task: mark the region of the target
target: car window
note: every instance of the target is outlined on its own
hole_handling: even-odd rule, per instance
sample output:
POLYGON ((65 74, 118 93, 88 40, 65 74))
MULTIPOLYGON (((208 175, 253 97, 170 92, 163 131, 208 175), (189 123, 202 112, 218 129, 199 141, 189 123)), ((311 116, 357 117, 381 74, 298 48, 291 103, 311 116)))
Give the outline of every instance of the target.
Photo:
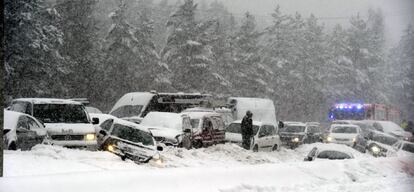
POLYGON ((89 123, 89 119, 88 118, 87 113, 84 109, 83 105, 73 104, 35 104, 34 107, 33 112, 33 116, 39 119, 45 123, 89 123))
POLYGON ((139 116, 141 112, 143 106, 141 105, 126 105, 121 107, 120 107, 113 111, 111 114, 112 115, 119 118, 128 117, 139 116))
POLYGON ((383 135, 379 134, 375 134, 374 136, 373 134, 372 140, 383 144, 390 145, 390 146, 396 143, 397 141, 398 143, 398 139, 393 137, 383 135))
POLYGON ((379 131, 383 132, 383 127, 381 126, 382 125, 376 122, 373 124, 373 126, 374 128, 379 131))
POLYGON ((28 126, 30 130, 35 129, 41 129, 42 127, 40 124, 30 117, 27 117, 27 120, 28 126))
POLYGON ((339 127, 333 127, 331 131, 333 133, 357 133, 357 129, 356 127, 352 127, 343 126, 339 127))
POLYGON ((13 103, 11 107, 11 110, 14 111, 23 113, 27 114, 32 115, 32 110, 30 102, 17 101, 13 102, 13 103))
POLYGON ((409 152, 414 153, 414 144, 409 143, 405 143, 402 148, 402 150, 409 152))
POLYGON ((17 124, 17 128, 20 128, 29 129, 27 117, 22 115, 22 116, 19 117, 17 124))
POLYGON ((267 136, 268 135, 268 131, 266 127, 267 126, 262 126, 260 127, 259 136, 267 136))
POLYGON ((213 128, 213 126, 212 121, 208 118, 204 118, 203 123, 203 130, 208 130, 213 128))
POLYGON ((109 131, 112 125, 114 120, 112 119, 107 119, 107 120, 103 122, 100 126, 101 128, 107 131, 109 131))
POLYGON ((304 132, 306 127, 304 126, 298 126, 288 125, 285 129, 286 132, 304 132))
POLYGON ((270 125, 265 125, 265 126, 267 130, 267 135, 272 136, 270 135, 275 135, 276 134, 276 130, 275 130, 274 126, 270 125))
POLYGON ((315 126, 311 126, 309 127, 308 128, 308 132, 312 133, 316 133, 320 132, 319 129, 320 128, 315 126))
POLYGON ((225 127, 223 119, 220 117, 212 117, 213 123, 214 128, 220 130, 224 130, 224 125, 225 127))
POLYGON ((326 150, 321 152, 320 152, 317 157, 318 158, 325 159, 329 159, 333 160, 338 159, 349 159, 352 157, 347 154, 339 151, 327 150, 326 150))
POLYGON ((183 120, 183 129, 191 129, 192 127, 190 122, 190 118, 188 117, 184 117, 183 120))
POLYGON ((198 128, 200 123, 200 119, 190 119, 190 123, 192 128, 194 129, 198 128))
POLYGON ((122 139, 130 141, 136 143, 141 143, 144 145, 154 145, 154 142, 152 138, 151 134, 135 128, 119 124, 114 124, 114 127, 111 134, 122 139))
POLYGON ((235 133, 241 133, 241 124, 237 123, 233 123, 231 124, 227 127, 226 132, 235 133))

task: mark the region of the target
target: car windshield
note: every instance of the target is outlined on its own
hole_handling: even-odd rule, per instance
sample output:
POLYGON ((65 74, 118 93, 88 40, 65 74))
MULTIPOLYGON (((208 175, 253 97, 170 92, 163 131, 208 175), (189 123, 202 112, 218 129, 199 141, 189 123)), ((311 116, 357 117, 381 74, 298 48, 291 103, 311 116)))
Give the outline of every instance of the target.
POLYGON ((348 127, 342 126, 344 127, 340 126, 342 127, 334 127, 331 132, 334 133, 357 133, 357 131, 356 127, 348 127))
POLYGON ((305 131, 305 127, 303 126, 288 126, 287 128, 286 126, 285 132, 303 132, 305 131))
POLYGON ((316 133, 320 132, 319 128, 317 127, 309 127, 308 129, 310 133, 316 133))
POLYGON ((321 152, 320 152, 317 157, 317 158, 324 159, 336 160, 336 159, 340 160, 341 159, 348 159, 352 158, 352 157, 345 153, 338 151, 330 150, 326 150, 321 152))
POLYGON ((414 153, 414 144, 412 143, 405 143, 402 148, 402 150, 412 153, 414 153))
POLYGON ((140 105, 127 105, 120 107, 115 110, 112 113, 111 111, 111 115, 115 116, 119 118, 130 117, 139 116, 141 113, 142 107, 144 106, 140 105))
POLYGON ((35 104, 33 108, 33 115, 37 118, 45 123, 89 123, 89 121, 86 113, 83 106, 82 105, 74 104, 35 104))
POLYGON ((138 129, 123 125, 119 124, 115 124, 111 134, 122 139, 130 141, 136 143, 141 143, 144 145, 154 145, 154 142, 150 133, 145 132, 138 129))
POLYGON ((379 134, 375 134, 372 139, 372 140, 383 144, 390 145, 390 146, 396 143, 397 141, 398 143, 398 139, 390 136, 387 136, 379 134))
POLYGON ((194 128, 198 128, 199 127, 200 119, 190 119, 191 126, 194 130, 194 128))
MULTIPOLYGON (((226 132, 235 133, 241 133, 241 124, 239 123, 233 123, 231 124, 227 127, 226 132)), ((256 135, 259 129, 259 126, 255 125, 253 125, 253 135, 256 135)))

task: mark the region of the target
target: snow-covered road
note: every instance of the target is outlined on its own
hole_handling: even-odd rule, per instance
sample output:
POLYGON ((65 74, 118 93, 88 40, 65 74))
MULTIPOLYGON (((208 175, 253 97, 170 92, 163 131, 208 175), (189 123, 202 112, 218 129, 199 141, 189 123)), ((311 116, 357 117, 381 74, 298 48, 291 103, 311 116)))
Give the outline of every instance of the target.
POLYGON ((328 160, 311 162, 303 162, 303 158, 312 146, 306 145, 294 150, 282 149, 277 152, 264 152, 254 153, 246 151, 235 145, 225 144, 203 149, 191 150, 169 148, 164 151, 163 155, 166 160, 166 168, 156 168, 149 165, 137 165, 130 161, 121 161, 118 157, 107 152, 95 152, 75 150, 57 147, 38 145, 31 151, 5 151, 5 177, 0 180, 0 192, 27 191, 58 192, 87 191, 209 191, 236 192, 259 191, 393 191, 399 192, 410 191, 414 190, 414 159, 410 157, 374 158, 362 154, 351 160, 335 161, 328 160))

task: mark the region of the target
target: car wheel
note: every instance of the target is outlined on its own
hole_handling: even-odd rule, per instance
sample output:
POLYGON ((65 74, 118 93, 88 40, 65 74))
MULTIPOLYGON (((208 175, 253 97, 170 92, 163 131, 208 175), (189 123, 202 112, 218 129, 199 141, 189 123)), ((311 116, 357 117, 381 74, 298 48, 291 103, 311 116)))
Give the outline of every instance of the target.
POLYGON ((279 145, 275 144, 272 149, 272 151, 274 151, 278 150, 278 146, 279 145))
POLYGON ((253 152, 258 152, 258 145, 255 145, 253 148, 253 152))
POLYGON ((191 149, 192 148, 192 144, 191 140, 187 137, 184 137, 182 141, 181 146, 186 149, 191 149))
POLYGON ((17 146, 15 141, 12 141, 8 147, 8 150, 17 150, 17 146))
POLYGON ((203 144, 201 140, 197 140, 193 143, 193 147, 197 149, 200 148, 204 147, 203 146, 203 144))

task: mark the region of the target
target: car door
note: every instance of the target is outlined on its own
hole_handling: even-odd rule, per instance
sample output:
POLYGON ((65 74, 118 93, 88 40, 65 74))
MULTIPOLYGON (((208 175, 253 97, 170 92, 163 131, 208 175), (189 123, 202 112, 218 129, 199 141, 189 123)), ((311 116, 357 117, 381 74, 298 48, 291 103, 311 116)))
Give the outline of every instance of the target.
POLYGON ((213 142, 216 143, 222 143, 224 140, 225 135, 224 130, 224 123, 223 119, 219 116, 212 116, 211 118, 213 125, 213 142))
POLYGON ((259 148, 263 148, 263 146, 266 146, 266 141, 267 131, 265 126, 263 125, 259 127, 258 135, 256 143, 257 144, 259 148))
POLYGON ((29 129, 30 131, 34 131, 35 133, 35 137, 33 139, 36 145, 37 144, 42 143, 47 134, 47 132, 43 125, 39 122, 33 118, 29 116, 26 116, 27 118, 29 129))
POLYGON ((28 119, 28 117, 23 115, 21 115, 18 119, 16 133, 17 139, 16 144, 18 149, 19 148, 23 150, 27 150, 31 149, 32 146, 34 146, 34 142, 36 138, 36 132, 32 130, 30 130, 28 119))

